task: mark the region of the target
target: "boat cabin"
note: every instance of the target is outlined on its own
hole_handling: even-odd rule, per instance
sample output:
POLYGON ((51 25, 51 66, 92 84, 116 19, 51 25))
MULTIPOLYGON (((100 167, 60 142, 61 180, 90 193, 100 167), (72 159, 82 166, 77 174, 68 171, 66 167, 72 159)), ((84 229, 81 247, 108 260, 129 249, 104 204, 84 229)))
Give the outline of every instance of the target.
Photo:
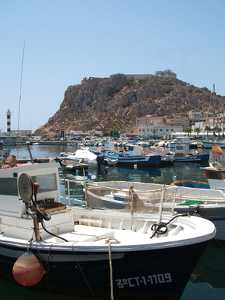
POLYGON ((59 180, 57 164, 55 163, 49 163, 33 164, 27 163, 15 167, 9 168, 5 168, 0 169, 0 199, 1 197, 0 206, 0 215, 4 214, 14 216, 21 216, 24 212, 24 203, 20 199, 18 192, 18 179, 21 174, 25 173, 31 176, 33 182, 36 182, 39 186, 37 195, 37 199, 43 207, 43 202, 47 199, 52 199, 55 203, 59 198, 59 180))
MULTIPOLYGON (((30 214, 27 213, 27 205, 20 195, 18 183, 21 174, 25 174, 29 175, 33 183, 37 184, 38 188, 35 202, 42 213, 47 213, 51 219, 45 223, 47 227, 51 232, 58 233, 62 232, 65 230, 72 229, 74 225, 71 210, 66 208, 65 204, 60 203, 59 182, 58 168, 56 163, 53 162, 49 163, 32 164, 28 163, 15 167, 4 169, 0 169, 0 232, 3 232, 9 236, 17 238, 25 238, 29 239, 32 238, 33 231, 32 208, 30 214)), ((41 234, 44 238, 47 233, 40 229, 41 234)), ((29 205, 33 205, 32 199, 29 205)), ((24 186, 25 191, 28 186, 24 186)))
POLYGON ((197 144, 192 142, 189 138, 177 138, 173 140, 167 143, 166 142, 166 146, 169 150, 169 151, 173 152, 177 155, 183 155, 187 154, 192 153, 198 149, 197 144))

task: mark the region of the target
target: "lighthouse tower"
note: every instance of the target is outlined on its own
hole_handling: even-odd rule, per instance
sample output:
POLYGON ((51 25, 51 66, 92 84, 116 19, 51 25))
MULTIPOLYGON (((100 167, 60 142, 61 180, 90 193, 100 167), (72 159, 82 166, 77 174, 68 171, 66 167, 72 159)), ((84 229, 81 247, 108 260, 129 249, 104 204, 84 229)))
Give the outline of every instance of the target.
POLYGON ((11 113, 9 109, 7 112, 7 133, 10 134, 11 130, 11 113))

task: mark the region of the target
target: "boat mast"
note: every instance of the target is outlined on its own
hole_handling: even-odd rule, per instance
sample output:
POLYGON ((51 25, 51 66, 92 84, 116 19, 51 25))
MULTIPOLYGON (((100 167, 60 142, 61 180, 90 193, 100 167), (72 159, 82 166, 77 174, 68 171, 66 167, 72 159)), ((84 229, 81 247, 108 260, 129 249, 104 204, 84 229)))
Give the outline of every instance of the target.
POLYGON ((22 52, 21 66, 20 79, 19 95, 19 99, 18 114, 18 123, 17 130, 21 129, 20 128, 20 119, 21 103, 22 91, 22 87, 23 71, 24 58, 25 44, 25 40, 24 42, 22 52))

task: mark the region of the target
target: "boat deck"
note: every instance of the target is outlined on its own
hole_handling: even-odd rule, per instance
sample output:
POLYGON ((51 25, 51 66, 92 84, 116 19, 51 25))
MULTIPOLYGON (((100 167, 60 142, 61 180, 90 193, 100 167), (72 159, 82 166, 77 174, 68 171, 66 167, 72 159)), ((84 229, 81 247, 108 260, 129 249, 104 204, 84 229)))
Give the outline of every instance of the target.
MULTIPOLYGON (((149 244, 150 238, 153 232, 150 225, 147 221, 138 231, 118 229, 105 228, 85 225, 75 225, 74 231, 69 233, 60 234, 60 236, 67 240, 75 246, 77 245, 83 246, 87 245, 94 246, 103 246, 108 245, 109 241, 114 245, 119 245, 117 246, 126 245, 140 245, 149 244)), ((169 236, 171 237, 175 236, 184 230, 181 226, 176 226, 170 225, 169 235, 168 232, 160 238, 152 239, 152 243, 156 242, 160 239, 164 239, 169 236)), ((64 243, 64 241, 56 237, 51 237, 45 240, 45 242, 50 243, 64 243)))
MULTIPOLYGON (((53 214, 51 220, 45 222, 45 226, 48 230, 47 232, 42 228, 40 228, 41 241, 32 241, 32 247, 36 247, 46 249, 52 248, 64 251, 73 251, 75 246, 77 250, 84 251, 107 251, 109 240, 115 251, 128 251, 161 248, 167 248, 171 246, 178 246, 186 244, 192 244, 197 238, 198 242, 204 241, 207 235, 207 227, 212 226, 211 231, 214 232, 214 226, 206 220, 194 217, 179 217, 174 220, 171 214, 163 216, 163 222, 166 223, 170 220, 173 219, 167 226, 166 230, 164 234, 156 234, 151 238, 155 231, 151 225, 159 223, 159 215, 141 213, 134 216, 127 212, 108 210, 92 210, 75 207, 74 210, 66 210, 56 214, 53 214)), ((14 244, 20 247, 28 247, 33 236, 33 221, 29 219, 2 216, 0 224, 0 243, 7 243, 14 244)))

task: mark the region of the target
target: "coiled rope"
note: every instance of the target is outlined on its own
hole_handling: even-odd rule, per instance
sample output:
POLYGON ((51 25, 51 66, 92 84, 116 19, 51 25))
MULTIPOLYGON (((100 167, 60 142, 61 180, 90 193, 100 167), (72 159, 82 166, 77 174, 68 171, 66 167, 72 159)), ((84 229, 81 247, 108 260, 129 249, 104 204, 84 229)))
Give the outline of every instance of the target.
POLYGON ((188 216, 188 214, 186 213, 184 214, 178 214, 176 215, 167 222, 163 222, 157 223, 152 224, 151 229, 153 232, 153 233, 150 238, 153 238, 156 234, 160 235, 165 234, 168 232, 168 225, 175 219, 179 217, 188 216))

